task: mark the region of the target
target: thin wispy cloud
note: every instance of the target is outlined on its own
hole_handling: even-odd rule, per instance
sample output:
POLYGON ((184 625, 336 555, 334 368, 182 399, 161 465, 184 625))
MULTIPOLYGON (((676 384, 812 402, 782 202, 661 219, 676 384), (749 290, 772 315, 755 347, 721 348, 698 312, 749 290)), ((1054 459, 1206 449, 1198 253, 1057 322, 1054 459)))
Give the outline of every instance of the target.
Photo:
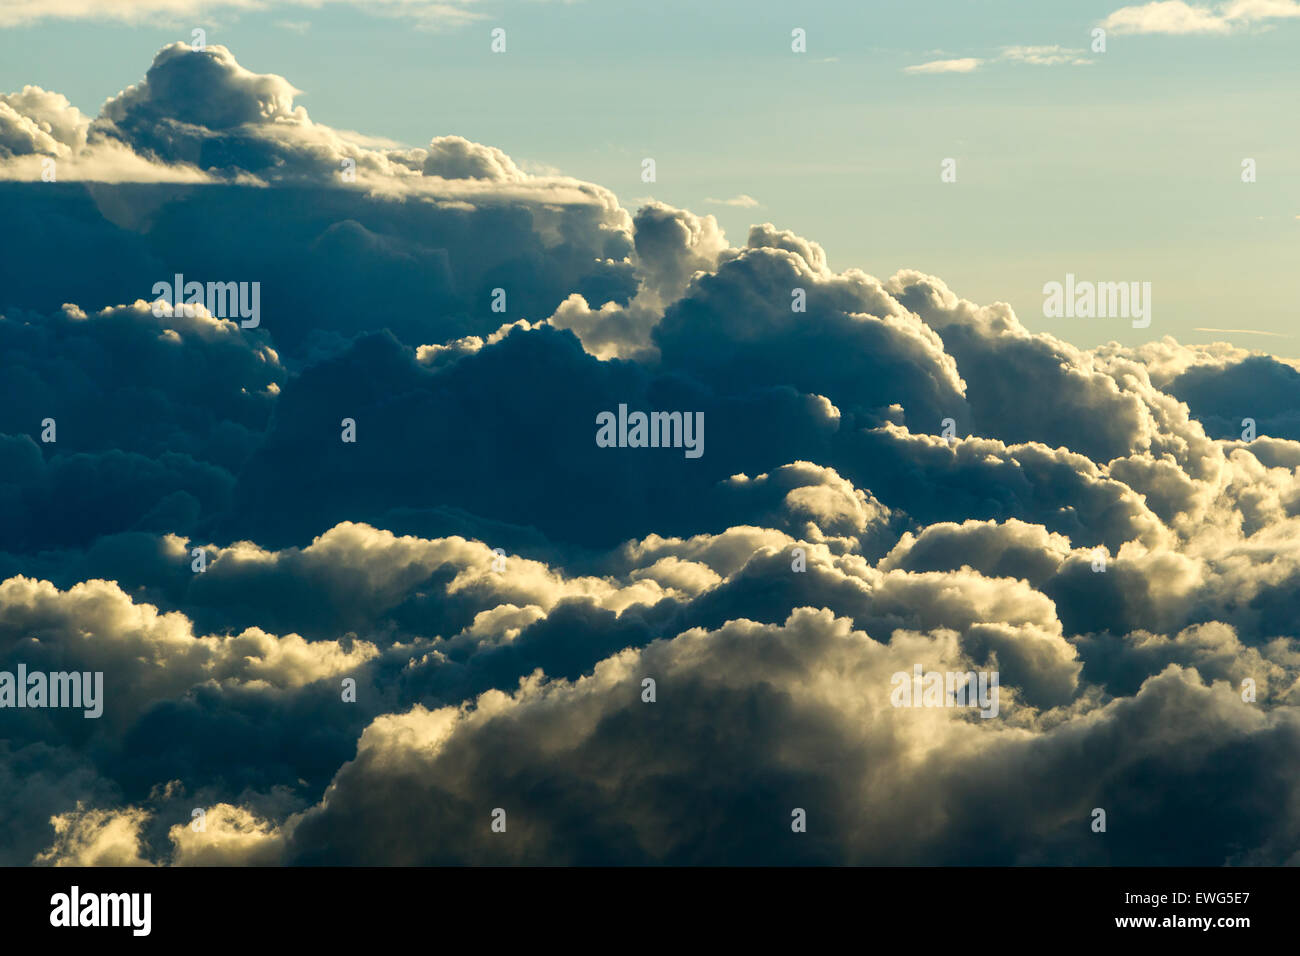
POLYGON ((1005 48, 1000 59, 1035 65, 1084 65, 1094 62, 1085 55, 1083 50, 1066 48, 1058 45, 1032 45, 1030 46, 1013 46, 1005 48))
POLYGON ((1284 333, 1261 330, 1233 328, 1234 329, 1203 327, 1195 327, 1193 331, 1221 334, 1243 334, 1288 338, 1293 337, 1284 333))
POLYGON ((705 202, 711 204, 742 208, 754 208, 761 205, 757 200, 746 194, 741 194, 737 196, 729 199, 724 199, 706 198, 705 202))
POLYGON ((972 72, 985 62, 981 58, 964 58, 937 60, 910 66, 904 68, 903 72, 911 74, 962 73, 972 72))
POLYGON ((358 146, 373 149, 396 149, 401 148, 405 145, 388 137, 368 134, 344 128, 336 128, 335 132, 342 138, 358 146))
POLYGON ((929 61, 921 64, 905 67, 903 72, 913 74, 942 73, 971 73, 990 63, 1011 62, 1035 66, 1086 65, 1093 62, 1083 50, 1069 48, 1058 45, 1020 45, 1004 47, 998 55, 988 58, 970 57, 929 61))

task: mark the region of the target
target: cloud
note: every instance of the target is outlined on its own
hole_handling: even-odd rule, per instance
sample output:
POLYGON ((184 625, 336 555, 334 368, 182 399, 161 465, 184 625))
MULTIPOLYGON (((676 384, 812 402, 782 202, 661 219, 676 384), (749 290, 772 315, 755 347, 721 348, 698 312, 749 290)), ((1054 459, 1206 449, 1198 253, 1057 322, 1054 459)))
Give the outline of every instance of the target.
MULTIPOLYGON (((889 675, 922 655, 937 668, 965 666, 951 638, 912 636, 884 646, 826 612, 800 610, 778 626, 737 620, 716 631, 695 630, 606 660, 578 682, 526 679, 514 693, 488 692, 462 708, 416 708, 372 722, 324 800, 262 838, 285 847, 283 862, 398 864, 466 862, 815 863, 956 863, 998 834, 990 860, 1027 864, 1051 855, 1111 864, 1173 857, 1171 835, 1202 835, 1188 842, 1194 859, 1284 860, 1288 851, 1275 823, 1256 818, 1242 781, 1274 779, 1277 765, 1241 757, 1243 741, 1278 757, 1294 744, 1298 726, 1290 713, 1265 714, 1240 702, 1225 684, 1209 684, 1174 664, 1126 698, 1033 733, 957 719, 952 711, 897 709, 888 704, 889 675), (1095 805, 1132 808, 1115 840, 1089 840, 1083 821, 1095 805), (1166 801, 1188 786, 1210 787, 1217 800, 1171 816, 1166 801), (1026 789, 1035 767, 1049 779, 1083 759, 1083 769, 1067 788, 1026 789), (787 833, 791 807, 801 807, 826 830, 804 841, 787 833), (1252 829, 1253 855, 1226 845, 1215 834, 1252 829), (654 675, 662 696, 657 704, 643 704, 637 691, 645 675, 654 675), (1217 763, 1233 755, 1234 785, 1215 784, 1217 763), (506 811, 506 838, 489 830, 492 812, 506 811), (421 807, 421 813, 395 814, 392 807, 421 807), (1149 798, 1133 803, 1138 788, 1149 798)), ((1277 785, 1292 793, 1296 777, 1285 773, 1277 785)))
POLYGON ((1083 54, 1083 50, 1066 48, 1058 45, 1040 45, 1036 46, 1012 46, 1004 48, 1001 55, 1002 59, 1034 65, 1083 65, 1094 62, 1083 54))
MULTIPOLYGON (((105 717, 35 708, 9 712, 0 754, 0 862, 251 865, 293 863, 909 863, 1234 864, 1295 862, 1297 710, 1300 694, 1300 366, 1264 351, 1163 340, 1086 349, 1026 328, 1006 302, 973 303, 925 271, 836 271, 817 241, 763 221, 734 246, 714 218, 651 200, 629 209, 611 192, 437 128, 419 149, 315 123, 288 78, 245 70, 225 48, 172 45, 93 118, 57 94, 29 86, 0 100, 0 259, 0 664, 105 672, 105 717), (1000 673, 999 715, 891 704, 892 678, 922 669, 1000 673), (703 414, 703 450, 598 446, 595 416, 620 407, 703 414), (175 277, 261 283, 260 324, 149 306, 153 285, 175 277), (1112 812, 1105 841, 1086 828, 1095 806, 1112 812), (809 812, 808 834, 789 831, 794 807, 809 812), (507 834, 489 830, 496 807, 508 811, 507 834)), ((1011 47, 1005 59, 1042 65, 1073 62, 1061 47, 1011 47)))
POLYGON ((153 701, 169 698, 208 681, 268 687, 294 688, 353 671, 376 653, 374 647, 363 642, 347 647, 336 641, 307 641, 294 634, 278 637, 254 627, 232 635, 197 636, 185 616, 177 612, 161 613, 153 605, 135 603, 113 582, 90 579, 62 592, 51 584, 18 576, 0 583, 0 641, 7 655, 21 654, 33 670, 45 662, 56 666, 61 655, 77 659, 84 669, 106 673, 104 726, 125 726, 153 701), (28 635, 41 632, 43 639, 35 643, 28 635))
POLYGON ((746 248, 723 254, 716 272, 695 279, 652 332, 664 365, 685 371, 718 390, 792 385, 802 392, 826 397, 837 409, 870 412, 900 400, 920 419, 937 422, 950 410, 964 406, 964 384, 935 334, 892 298, 878 281, 854 269, 842 275, 831 274, 821 247, 766 224, 752 228, 746 248), (858 356, 855 367, 842 361, 846 353, 858 356))
POLYGON ((203 829, 199 831, 184 823, 175 825, 169 830, 169 837, 175 848, 173 863, 179 866, 229 866, 254 865, 275 862, 281 848, 281 839, 274 827, 245 808, 223 803, 211 808, 204 808, 203 829))
POLYGON ((740 208, 753 208, 761 205, 757 200, 746 194, 741 194, 730 199, 706 199, 705 202, 712 204, 730 206, 740 208))
POLYGON ((0 157, 38 154, 65 155, 85 144, 89 122, 65 97, 28 84, 20 93, 0 96, 0 157))
POLYGON ((1291 336, 1285 333, 1245 329, 1226 329, 1216 328, 1196 327, 1192 331, 1205 332, 1210 332, 1228 334, 1247 334, 1289 338, 1291 336))
POLYGON ((1256 432, 1300 441, 1300 372, 1290 365, 1265 356, 1255 355, 1219 368, 1206 364, 1192 366, 1168 384, 1168 390, 1189 405, 1204 424, 1208 433, 1221 438, 1241 437, 1245 417, 1254 421, 1256 432))
POLYGON ((973 72, 985 62, 982 58, 967 57, 963 58, 930 61, 925 63, 908 66, 903 69, 903 73, 920 74, 947 73, 966 73, 973 72))
POLYGON ((55 816, 51 821, 56 837, 50 848, 37 856, 35 863, 56 866, 141 866, 149 863, 141 855, 140 828, 147 814, 139 810, 129 809, 118 811, 84 809, 79 806, 76 811, 55 816))
POLYGON ((698 217, 685 210, 679 210, 662 203, 652 202, 639 209, 633 221, 637 260, 646 285, 663 304, 680 297, 692 277, 698 272, 710 272, 716 267, 720 255, 729 248, 723 232, 713 216, 698 217))
POLYGON ((253 449, 266 426, 280 388, 289 376, 265 331, 241 328, 238 321, 216 318, 201 305, 191 317, 167 307, 156 316, 150 305, 139 299, 130 305, 108 307, 89 315, 70 303, 51 315, 14 313, 0 318, 0 432, 26 433, 47 417, 64 424, 57 446, 63 452, 101 452, 113 449, 155 455, 171 452, 194 455, 233 468, 253 449), (130 360, 135 371, 131 385, 125 388, 118 377, 120 368, 102 358, 110 353, 130 360))
POLYGON ((1057 45, 1022 45, 1004 47, 996 56, 989 58, 977 58, 973 57, 932 61, 906 67, 903 72, 916 74, 927 73, 970 73, 989 63, 1010 62, 1041 66, 1068 65, 1086 65, 1093 62, 1083 50, 1067 48, 1057 45))
POLYGON ((456 136, 435 137, 430 144, 423 166, 424 175, 456 180, 467 179, 479 179, 500 182, 518 182, 524 180, 525 176, 505 153, 496 148, 482 146, 456 136))
POLYGON ((1300 17, 1300 4, 1293 0, 1232 0, 1212 6, 1189 4, 1181 0, 1157 0, 1147 4, 1123 7, 1109 14, 1101 23, 1102 28, 1122 34, 1222 35, 1277 19, 1300 17))

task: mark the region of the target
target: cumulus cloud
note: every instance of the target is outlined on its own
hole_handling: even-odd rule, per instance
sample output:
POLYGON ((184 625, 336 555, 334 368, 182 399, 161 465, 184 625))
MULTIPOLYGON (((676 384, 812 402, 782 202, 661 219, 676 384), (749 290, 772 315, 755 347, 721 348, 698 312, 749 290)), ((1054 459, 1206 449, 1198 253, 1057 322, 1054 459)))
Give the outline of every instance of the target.
POLYGON ((1277 19, 1300 17, 1300 4, 1293 0, 1233 0, 1213 5, 1190 4, 1180 0, 1156 0, 1149 3, 1119 8, 1107 16, 1101 23, 1104 28, 1123 34, 1222 35, 1277 19))
MULTIPOLYGON (((1133 695, 1035 732, 958 719, 951 710, 896 709, 888 704, 889 676, 921 654, 941 668, 967 666, 951 637, 911 635, 885 646, 827 612, 795 611, 779 626, 737 620, 716 631, 696 630, 608 659, 576 682, 528 678, 513 693, 489 692, 459 708, 416 708, 372 722, 324 800, 261 836, 263 853, 283 844, 283 862, 416 863, 445 862, 650 862, 957 863, 986 845, 992 828, 998 863, 1028 863, 1054 855, 1097 863, 1125 863, 1144 858, 1170 859, 1170 836, 1196 834, 1194 859, 1251 858, 1211 836, 1252 819, 1249 786, 1213 784, 1216 763, 1247 744, 1278 756, 1296 742, 1293 714, 1252 710, 1221 684, 1209 684, 1174 664, 1133 695), (1121 840, 1089 841, 1078 823, 1096 804, 1127 805, 1133 789, 1151 787, 1160 780, 1158 799, 1139 802, 1121 840), (1216 801, 1162 821, 1156 808, 1186 785, 1213 787, 1216 801), (786 825, 791 806, 802 807, 828 831, 793 840, 786 825), (637 692, 643 675, 653 675, 675 706, 642 704, 637 692), (504 803, 509 838, 490 833, 487 811, 504 803), (1027 790, 1024 781, 1051 778, 1068 776, 1070 787, 1027 790), (393 814, 393 807, 420 807, 419 813, 393 814)), ((1286 853, 1287 838, 1254 823, 1254 856, 1286 853)), ((1276 765, 1238 759, 1231 766, 1250 783, 1274 778, 1276 765)), ((1296 786, 1289 774, 1280 785, 1289 794, 1296 786)))
MULTIPOLYGON (((288 78, 247 70, 226 48, 173 45, 94 118, 35 86, 0 98, 0 255, 9 265, 0 301, 0 664, 104 672, 105 716, 25 708, 0 743, 0 859, 7 863, 233 865, 300 863, 1294 863, 1297 714, 1300 691, 1300 373, 1295 362, 1262 351, 1164 340, 1086 349, 1026 328, 1006 302, 972 303, 927 272, 836 271, 819 243, 765 221, 734 246, 713 217, 650 200, 632 212, 613 193, 439 129, 418 149, 315 123, 288 78), (703 415, 704 452, 597 445, 597 415, 623 407, 703 415), (894 706, 893 678, 916 668, 1000 674, 998 717, 959 708, 894 706), (197 280, 261 282, 261 322, 151 306, 152 285, 180 273, 197 280), (1086 839, 1094 806, 1113 807, 1111 840, 1086 839), (787 821, 795 806, 818 823, 794 838, 787 821), (508 840, 490 834, 496 807, 509 814, 508 840), (206 829, 187 826, 192 808, 205 807, 206 829), (1282 810, 1260 813, 1255 788, 1282 810), (1212 795, 1191 813, 1185 792, 1212 795)), ((1075 50, 1018 46, 1003 58, 1039 65, 1074 62, 1075 50)))
POLYGON ((204 809, 203 830, 196 830, 187 824, 177 824, 170 829, 169 836, 175 849, 173 863, 179 866, 228 866, 255 865, 275 862, 281 848, 281 839, 274 826, 256 816, 246 808, 223 804, 204 809))
POLYGON ((146 815, 137 809, 113 810, 86 809, 79 806, 76 811, 58 815, 51 819, 56 842, 36 857, 35 863, 57 866, 139 866, 149 864, 141 855, 140 827, 146 815))
POLYGON ((345 646, 336 641, 307 641, 295 634, 278 637, 254 627, 232 635, 197 636, 185 616, 178 612, 161 613, 149 604, 136 604, 113 582, 90 579, 62 592, 49 583, 16 576, 0 584, 0 640, 7 656, 21 655, 34 670, 42 661, 55 665, 63 657, 77 659, 83 670, 102 671, 106 676, 105 724, 125 725, 153 701, 171 698, 207 681, 273 687, 294 688, 353 670, 375 654, 374 647, 363 642, 345 646))
POLYGON ((0 157, 40 154, 51 155, 68 155, 85 145, 89 122, 64 96, 29 85, 17 94, 0 95, 0 157))

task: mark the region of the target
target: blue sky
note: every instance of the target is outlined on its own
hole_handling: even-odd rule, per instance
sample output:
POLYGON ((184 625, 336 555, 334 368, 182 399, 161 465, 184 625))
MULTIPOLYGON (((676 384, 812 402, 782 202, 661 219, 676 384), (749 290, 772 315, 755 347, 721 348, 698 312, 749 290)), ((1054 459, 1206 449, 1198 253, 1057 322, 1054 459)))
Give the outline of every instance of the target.
POLYGON ((1026 324, 1087 347, 1113 338, 1128 344, 1169 333, 1188 343, 1224 339, 1294 357, 1300 217, 1300 19, 1246 20, 1224 34, 1108 33, 1106 53, 1092 53, 1090 32, 1121 3, 735 3, 483 2, 457 8, 478 19, 378 15, 347 3, 248 10, 178 0, 182 13, 130 23, 80 18, 34 20, 0 30, 0 88, 11 91, 30 83, 64 93, 86 113, 141 77, 156 50, 200 25, 251 70, 283 74, 305 93, 298 99, 317 121, 416 146, 451 132, 502 148, 522 163, 548 167, 613 188, 626 206, 649 196, 719 218, 733 244, 743 242, 750 223, 769 221, 822 243, 834 269, 857 267, 882 278, 905 266, 940 275, 960 294, 978 302, 1009 301, 1026 324), (1154 322, 1144 331, 1119 320, 1044 319, 1042 285, 1072 272, 1082 280, 1152 282, 1154 322), (1010 59, 1006 50, 1025 46, 1070 49, 1091 63, 1038 65, 1010 59), (985 61, 970 73, 907 74, 908 66, 963 57, 985 61), (507 29, 506 54, 489 52, 491 28, 507 29), (656 158, 657 182, 640 182, 641 158, 656 158), (957 159, 957 183, 940 183, 940 162, 957 159), (792 28, 807 30, 807 54, 791 52, 792 28), (1256 159, 1257 183, 1241 183, 1241 161, 1256 159), (743 195, 760 203, 749 208, 710 203, 743 195), (1204 328, 1264 331, 1272 335, 1201 332, 1204 328))

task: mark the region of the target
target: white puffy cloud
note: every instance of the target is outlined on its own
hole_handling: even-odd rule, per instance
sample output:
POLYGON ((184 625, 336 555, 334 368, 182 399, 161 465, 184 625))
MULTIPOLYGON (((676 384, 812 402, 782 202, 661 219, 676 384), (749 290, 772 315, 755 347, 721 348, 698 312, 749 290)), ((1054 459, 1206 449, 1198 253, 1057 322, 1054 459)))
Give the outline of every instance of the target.
POLYGON ((55 835, 54 843, 35 858, 35 863, 56 866, 145 866, 151 863, 143 856, 140 830, 148 816, 147 812, 130 807, 119 810, 85 808, 79 805, 76 810, 54 816, 50 821, 55 835))
POLYGON ((1104 28, 1122 34, 1223 35, 1272 20, 1300 17, 1300 4, 1293 0, 1232 0, 1212 5, 1188 3, 1183 0, 1155 0, 1145 4, 1122 7, 1114 11, 1100 22, 1104 28))
MULTIPOLYGON (((290 862, 387 863, 467 862, 528 863, 779 861, 830 863, 957 863, 994 837, 1000 863, 1032 863, 1066 851, 1092 862, 1124 863, 1169 853, 1168 833, 1198 834, 1196 858, 1284 862, 1295 818, 1259 822, 1259 841, 1248 852, 1220 841, 1218 823, 1248 812, 1250 788, 1266 779, 1292 794, 1300 781, 1276 762, 1235 762, 1236 778, 1193 816, 1170 816, 1164 800, 1191 784, 1207 785, 1216 763, 1245 745, 1279 758, 1300 731, 1294 713, 1250 707, 1225 682, 1205 683, 1197 673, 1173 663, 1127 698, 1021 719, 972 720, 955 708, 893 707, 891 676, 920 664, 940 671, 974 669, 951 635, 904 634, 886 646, 829 613, 805 609, 774 626, 739 620, 716 630, 698 629, 608 658, 576 682, 529 677, 511 694, 492 690, 459 707, 414 708, 373 720, 322 801, 273 828, 243 818, 241 854, 290 862), (1091 808, 1101 804, 1125 821, 1124 840, 1087 840, 1091 808), (777 836, 797 805, 815 822, 804 841, 783 842, 777 836), (506 811, 508 839, 490 832, 488 822, 496 807, 506 811), (657 682, 658 703, 640 701, 643 676, 657 682), (1142 837, 1143 826, 1160 820, 1159 834, 1142 837), (1128 791, 1141 789, 1147 799, 1132 804, 1128 791), (420 807, 420 813, 394 814, 392 807, 420 807), (1060 777, 1069 786, 1030 785, 1060 777), (773 836, 759 840, 767 819, 773 836)), ((1004 690, 1000 707, 1019 713, 1017 696, 1004 690)))
POLYGON ((196 635, 188 618, 180 612, 161 613, 154 605, 134 602, 115 582, 89 579, 63 592, 49 582, 18 576, 0 582, 0 648, 8 659, 22 660, 30 670, 56 670, 73 663, 76 670, 104 673, 103 723, 111 728, 125 729, 153 703, 178 697, 211 681, 217 686, 293 689, 327 678, 347 675, 376 655, 378 649, 365 642, 353 642, 349 648, 336 641, 308 641, 296 634, 277 636, 254 627, 229 635, 196 635))

